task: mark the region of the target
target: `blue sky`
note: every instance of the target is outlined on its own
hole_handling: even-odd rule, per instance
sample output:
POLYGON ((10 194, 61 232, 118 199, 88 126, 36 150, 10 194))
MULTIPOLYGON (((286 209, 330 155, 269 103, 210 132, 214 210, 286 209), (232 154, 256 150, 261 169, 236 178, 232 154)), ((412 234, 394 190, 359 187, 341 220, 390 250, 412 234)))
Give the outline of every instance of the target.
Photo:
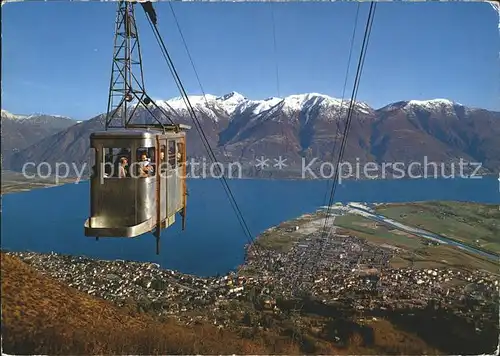
MULTIPOLYGON (((206 94, 221 95, 234 90, 254 100, 279 95, 275 69, 278 63, 280 96, 314 91, 341 98, 357 3, 311 3, 172 3, 206 94), (274 54, 272 13, 275 19, 277 50, 274 54)), ((396 3, 378 3, 360 87, 357 98, 377 108, 394 101, 414 99, 447 98, 468 105, 500 111, 500 43, 497 14, 489 4, 460 2, 396 3)), ((116 2, 77 2, 55 1, 14 3, 2 6, 2 108, 15 113, 29 113, 38 112, 67 115, 77 119, 86 119, 106 110, 111 63, 116 2)), ((166 99, 179 95, 141 8, 137 7, 137 16, 144 62, 146 87, 150 97, 166 99)), ((155 3, 159 27, 188 94, 201 94, 200 89, 176 26, 168 3, 155 3)), ((345 96, 350 94, 369 4, 361 4, 349 83, 345 96)))

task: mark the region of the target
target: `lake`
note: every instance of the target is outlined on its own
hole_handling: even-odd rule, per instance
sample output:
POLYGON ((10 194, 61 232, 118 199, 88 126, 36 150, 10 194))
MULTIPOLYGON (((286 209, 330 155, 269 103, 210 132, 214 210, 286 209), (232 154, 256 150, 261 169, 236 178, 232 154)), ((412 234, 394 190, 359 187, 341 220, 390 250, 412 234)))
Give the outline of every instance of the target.
MULTIPOLYGON (((89 186, 87 182, 6 195, 2 199, 2 248, 14 251, 52 252, 82 255, 104 259, 119 259, 156 262, 163 267, 201 276, 224 274, 242 264, 244 257, 244 246, 248 241, 242 229, 219 180, 191 179, 189 183, 187 230, 182 231, 180 218, 172 228, 162 231, 161 249, 159 257, 155 252, 155 239, 151 233, 135 239, 102 238, 98 241, 84 236, 83 224, 89 213, 89 186)), ((254 236, 266 229, 281 222, 315 210, 326 204, 325 193, 331 183, 326 181, 256 180, 227 180, 248 226, 254 236)), ((378 202, 404 202, 430 200, 453 200, 500 204, 499 181, 494 177, 485 177, 481 179, 423 179, 343 181, 337 188, 335 201, 344 202, 354 201, 371 203, 378 202)))

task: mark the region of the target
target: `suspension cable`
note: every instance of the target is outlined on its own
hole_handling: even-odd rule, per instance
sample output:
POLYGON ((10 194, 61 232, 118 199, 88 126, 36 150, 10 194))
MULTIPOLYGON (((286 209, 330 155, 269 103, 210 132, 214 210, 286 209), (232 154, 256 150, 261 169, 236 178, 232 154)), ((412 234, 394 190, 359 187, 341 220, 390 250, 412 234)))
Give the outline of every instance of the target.
MULTIPOLYGON (((204 132, 193 108, 191 104, 173 63, 163 40, 156 25, 152 23, 148 17, 148 21, 160 46, 163 55, 175 80, 182 97, 190 115, 194 122, 198 132, 202 138, 202 142, 206 149, 213 163, 217 162, 216 157, 204 132)), ((223 186, 230 199, 231 203, 241 225, 250 243, 253 243, 253 237, 240 209, 228 184, 223 172, 220 172, 223 186)), ((219 165, 216 167, 221 171, 219 165)))
POLYGON ((276 75, 277 91, 278 97, 280 97, 280 87, 279 70, 277 54, 277 45, 275 19, 273 6, 273 2, 271 0, 270 4, 271 10, 272 23, 273 39, 274 54, 275 60, 275 71, 276 75))
MULTIPOLYGON (((340 109, 338 110, 336 130, 334 138, 334 144, 331 152, 332 158, 332 163, 336 162, 334 161, 334 155, 336 151, 337 141, 337 137, 339 133, 340 129, 339 123, 342 117, 344 110, 344 103, 345 95, 350 67, 351 60, 356 32, 359 15, 360 3, 358 3, 356 12, 355 17, 353 31, 351 36, 350 47, 346 68, 346 72, 342 92, 340 109)), ((327 200, 328 195, 329 191, 329 180, 326 180, 326 187, 325 194, 323 199, 324 205, 328 205, 328 209, 331 204, 327 200)), ((308 261, 304 261, 301 265, 300 272, 300 276, 299 280, 302 281, 303 280, 304 268, 307 262, 308 261)), ((324 224, 322 232, 326 227, 326 219, 324 224)))
MULTIPOLYGON (((350 104, 349 106, 345 130, 342 139, 338 163, 339 165, 342 160, 347 142, 347 139, 349 132, 355 104, 357 97, 358 90, 365 59, 370 36, 371 34, 371 30, 376 9, 376 3, 372 1, 371 3, 367 21, 361 50, 358 63, 353 90, 351 94, 350 104)), ((338 181, 339 169, 335 169, 335 174, 331 189, 329 202, 327 212, 325 219, 325 227, 329 217, 330 204, 332 204, 338 181)), ((324 238, 326 234, 326 228, 325 233, 324 238)))
MULTIPOLYGON (((356 32, 359 15, 360 4, 358 1, 355 17, 353 31, 351 36, 350 47, 346 68, 346 72, 342 91, 341 102, 340 108, 338 112, 337 119, 337 125, 335 134, 334 139, 334 144, 331 152, 332 158, 332 163, 336 162, 333 158, 336 151, 337 141, 336 139, 339 133, 339 123, 342 117, 344 109, 344 103, 345 95, 350 67, 351 60, 356 32)), ((323 200, 323 204, 330 206, 329 200, 327 201, 329 190, 329 180, 326 180, 326 188, 323 200)), ((301 274, 300 279, 302 279, 303 273, 304 268, 307 262, 304 261, 301 266, 300 273, 301 274)), ((326 228, 326 219, 322 231, 326 228)))
POLYGON ((210 105, 206 97, 206 94, 202 85, 197 71, 193 60, 186 42, 185 38, 181 29, 180 24, 178 20, 172 4, 169 0, 169 5, 175 22, 179 33, 181 37, 183 44, 189 59, 194 72, 198 83, 202 92, 203 98, 208 108, 210 105))
MULTIPOLYGON (((180 36, 189 59, 201 91, 207 108, 211 106, 207 99, 206 94, 195 66, 194 61, 189 50, 188 46, 176 14, 173 6, 171 2, 169 2, 169 5, 180 36)), ((223 183, 223 187, 230 200, 233 209, 237 215, 244 231, 248 235, 247 238, 250 244, 253 244, 254 239, 248 228, 246 225, 244 218, 228 185, 223 183)), ((212 150, 207 140, 205 147, 207 151, 212 150)), ((202 132, 204 131, 199 124, 200 129, 198 130, 201 136, 200 130, 202 132)), ((215 156, 212 151, 213 156, 215 156)))
MULTIPOLYGON (((364 34, 362 46, 358 60, 358 64, 349 106, 345 128, 341 143, 338 162, 342 161, 346 145, 352 118, 353 111, 358 90, 367 49, 376 7, 376 3, 371 0, 370 8, 364 34)), ((324 251, 324 247, 328 234, 325 227, 321 232, 321 238, 318 252, 319 256, 316 258, 315 269, 316 270, 322 258, 324 251)), ((335 174, 331 189, 329 203, 325 219, 325 226, 328 220, 330 211, 330 206, 336 190, 339 171, 335 168, 335 174)))
MULTIPOLYGON (((342 94, 341 103, 340 109, 338 113, 337 123, 337 127, 335 135, 335 139, 331 154, 332 154, 332 160, 333 162, 333 157, 336 151, 338 140, 336 139, 339 133, 339 125, 344 109, 344 105, 345 93, 347 85, 348 78, 354 43, 359 15, 360 4, 358 1, 357 6, 357 10, 356 10, 354 26, 351 38, 351 42, 350 47, 347 64, 347 68, 343 86, 342 94)), ((327 207, 327 216, 328 216, 332 202, 331 190, 328 202, 327 199, 329 188, 329 180, 327 180, 327 188, 325 192, 324 199, 324 203, 327 207)), ((340 164, 341 158, 339 157, 337 161, 337 167, 340 164)), ((322 230, 325 230, 327 223, 326 219, 322 230)))

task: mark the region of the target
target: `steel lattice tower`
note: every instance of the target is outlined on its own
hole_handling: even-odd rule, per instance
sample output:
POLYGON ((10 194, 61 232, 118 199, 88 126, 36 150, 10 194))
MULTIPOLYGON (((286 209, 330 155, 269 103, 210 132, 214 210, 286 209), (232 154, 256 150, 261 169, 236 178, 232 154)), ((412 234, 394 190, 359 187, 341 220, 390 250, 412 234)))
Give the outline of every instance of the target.
POLYGON ((138 33, 134 13, 134 2, 119 0, 115 28, 114 51, 107 112, 105 125, 105 129, 112 128, 127 128, 131 122, 134 114, 139 104, 143 104, 145 108, 151 101, 149 97, 145 94, 142 60, 138 33))

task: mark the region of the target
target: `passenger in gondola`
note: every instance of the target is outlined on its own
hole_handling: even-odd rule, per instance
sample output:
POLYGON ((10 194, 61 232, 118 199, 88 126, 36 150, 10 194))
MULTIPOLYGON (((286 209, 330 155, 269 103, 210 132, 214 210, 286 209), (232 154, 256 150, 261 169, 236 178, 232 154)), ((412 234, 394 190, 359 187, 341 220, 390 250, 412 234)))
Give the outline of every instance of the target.
POLYGON ((150 161, 147 156, 146 153, 142 153, 141 157, 141 161, 139 163, 139 173, 141 177, 148 177, 149 175, 153 170, 153 168, 151 164, 150 165, 150 161))
POLYGON ((160 173, 162 173, 166 171, 165 158, 165 151, 163 150, 161 150, 160 153, 159 161, 160 173))
POLYGON ((156 162, 156 161, 150 163, 151 169, 150 174, 155 175, 158 167, 159 168, 161 173, 165 168, 163 163, 164 161, 165 154, 163 150, 161 150, 160 153, 158 164, 158 166, 156 162))
POLYGON ((121 157, 123 157, 127 158, 127 161, 130 162, 131 160, 131 152, 130 148, 122 148, 119 153, 118 155, 121 157))
POLYGON ((181 163, 183 151, 183 144, 180 142, 178 142, 177 145, 177 164, 179 165, 181 163))
POLYGON ((128 161, 126 157, 121 157, 120 159, 120 163, 118 169, 118 178, 126 178, 128 175, 127 168, 128 170, 128 161))

